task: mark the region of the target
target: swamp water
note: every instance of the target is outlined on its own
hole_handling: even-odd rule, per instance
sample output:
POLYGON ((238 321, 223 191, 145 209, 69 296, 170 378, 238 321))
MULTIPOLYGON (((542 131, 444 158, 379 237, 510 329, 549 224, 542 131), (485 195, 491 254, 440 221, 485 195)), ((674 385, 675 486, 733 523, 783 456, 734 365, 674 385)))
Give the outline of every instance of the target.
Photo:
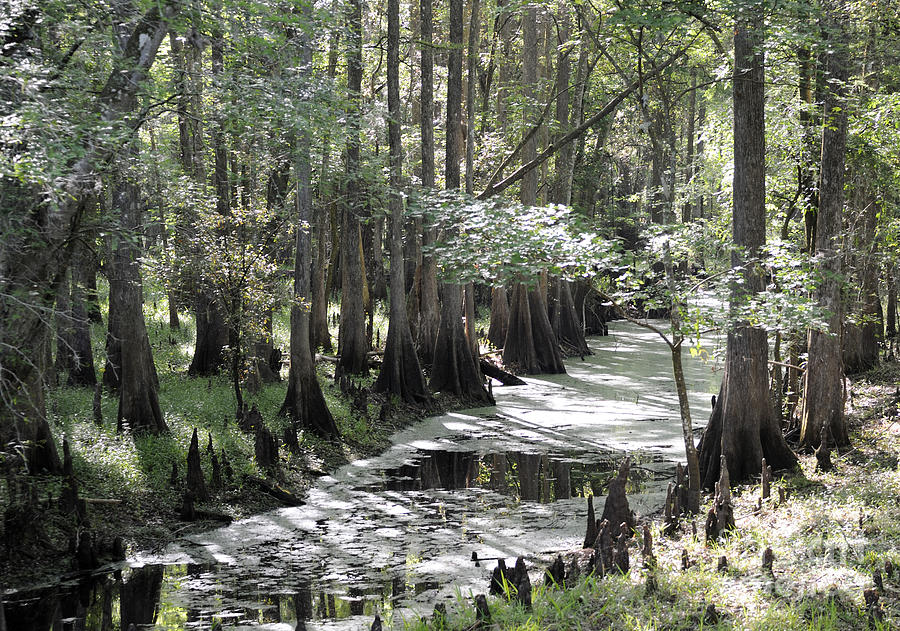
MULTIPOLYGON (((580 547, 583 537, 587 495, 598 495, 600 511, 606 487, 627 451, 633 460, 628 492, 632 508, 640 515, 660 509, 676 461, 683 458, 683 444, 668 348, 652 333, 628 323, 614 322, 608 336, 588 340, 595 355, 566 362, 567 375, 530 377, 526 386, 493 388, 498 406, 435 416, 393 436, 391 447, 381 456, 348 464, 311 487, 304 507, 277 509, 219 529, 186 537, 161 551, 139 553, 121 570, 49 588, 3 596, 9 631, 90 630, 125 629, 129 626, 174 630, 224 628, 283 629, 368 629, 375 612, 399 628, 402 620, 430 614, 435 605, 487 591, 490 573, 501 556, 509 562, 524 554, 534 582, 557 551, 580 547)), ((721 376, 715 363, 684 358, 695 424, 705 422, 721 376)))

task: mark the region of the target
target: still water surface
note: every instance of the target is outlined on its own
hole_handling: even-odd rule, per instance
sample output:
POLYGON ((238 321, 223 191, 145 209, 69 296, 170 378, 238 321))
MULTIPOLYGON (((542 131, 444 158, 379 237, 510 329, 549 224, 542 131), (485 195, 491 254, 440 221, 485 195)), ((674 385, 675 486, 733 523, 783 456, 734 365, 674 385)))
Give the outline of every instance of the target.
MULTIPOLYGON (((375 612, 399 628, 402 620, 430 614, 435 605, 485 591, 495 561, 473 562, 473 551, 481 559, 526 557, 533 579, 556 551, 579 547, 583 536, 586 495, 602 495, 626 451, 633 456, 629 494, 633 509, 642 514, 659 509, 683 446, 668 349, 654 334, 628 323, 614 322, 608 336, 588 340, 595 355, 566 362, 568 374, 527 378, 527 386, 494 388, 497 406, 435 416, 395 435, 390 448, 380 456, 351 463, 319 481, 308 493, 306 506, 271 511, 210 532, 191 535, 165 549, 138 554, 119 571, 52 588, 6 595, 5 610, 10 631, 81 629, 103 631, 135 627, 173 630, 208 629, 218 622, 226 629, 367 629, 375 612)), ((709 416, 710 395, 716 392, 721 375, 715 362, 684 358, 695 425, 709 416)))

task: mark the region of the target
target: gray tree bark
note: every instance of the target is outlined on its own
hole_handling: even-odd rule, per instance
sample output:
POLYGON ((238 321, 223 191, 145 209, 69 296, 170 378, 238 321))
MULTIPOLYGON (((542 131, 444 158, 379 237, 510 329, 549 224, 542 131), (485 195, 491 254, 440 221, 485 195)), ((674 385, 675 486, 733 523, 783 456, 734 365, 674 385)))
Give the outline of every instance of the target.
POLYGON ((425 403, 430 399, 418 360, 406 313, 405 270, 403 262, 402 170, 401 114, 399 75, 399 53, 400 43, 399 0, 388 0, 387 7, 388 34, 387 41, 387 84, 390 187, 389 206, 391 214, 390 219, 390 316, 384 358, 375 387, 376 391, 392 394, 409 403, 425 403))
POLYGON ((849 374, 859 373, 875 367, 879 360, 879 344, 882 338, 884 327, 877 272, 880 268, 876 228, 879 205, 877 198, 863 181, 854 182, 855 200, 853 204, 862 215, 861 224, 852 236, 854 242, 848 256, 858 288, 850 298, 848 308, 855 312, 856 321, 845 321, 842 337, 842 354, 845 371, 849 374))
POLYGON ((73 256, 71 297, 72 331, 71 341, 73 354, 73 359, 68 379, 68 384, 74 386, 94 386, 96 381, 87 298, 86 288, 89 282, 88 276, 94 272, 90 260, 92 255, 83 244, 79 244, 73 256))
POLYGON ((122 233, 113 259, 109 285, 116 285, 120 346, 119 405, 117 415, 117 429, 121 432, 127 424, 132 431, 158 433, 168 431, 159 405, 158 394, 158 382, 142 309, 143 301, 140 262, 141 208, 138 186, 122 174, 113 194, 114 209, 119 213, 122 233))
MULTIPOLYGON (((565 372, 561 351, 549 319, 547 304, 540 287, 527 287, 520 282, 513 287, 507 334, 504 345, 503 360, 505 364, 516 370, 531 374, 565 372)), ((537 80, 537 9, 530 5, 525 11, 522 21, 523 33, 523 83, 526 102, 531 103, 535 96, 537 80)), ((534 205, 537 200, 538 171, 533 169, 524 174, 521 181, 520 200, 524 206, 534 205)), ((536 155, 536 133, 527 138, 522 150, 522 163, 530 163, 536 155)), ((533 121, 535 117, 533 110, 530 117, 533 121)))
POLYGON ((347 185, 347 203, 342 213, 341 248, 341 303, 338 351, 339 355, 336 378, 346 374, 363 375, 368 374, 366 326, 363 294, 364 276, 362 254, 360 224, 364 203, 359 172, 360 152, 360 132, 362 65, 362 13, 361 0, 351 0, 349 7, 347 60, 348 96, 350 107, 350 116, 346 155, 347 185))
POLYGON ((828 331, 810 330, 808 337, 808 361, 803 383, 803 400, 801 416, 801 444, 808 449, 816 449, 820 444, 823 425, 827 425, 836 445, 843 446, 850 442, 844 415, 843 367, 841 351, 842 313, 840 277, 841 273, 842 211, 844 200, 844 172, 848 121, 845 83, 849 77, 847 35, 836 5, 832 1, 827 8, 827 22, 828 44, 826 58, 827 83, 824 101, 819 204, 816 222, 816 251, 821 277, 818 290, 819 305, 830 313, 828 331))
MULTIPOLYGON (((295 198, 296 218, 297 223, 293 290, 294 295, 291 310, 290 364, 287 393, 281 411, 290 415, 294 427, 303 427, 322 437, 329 438, 339 438, 339 432, 325 400, 317 378, 313 350, 310 345, 311 312, 309 306, 311 295, 311 267, 312 249, 309 229, 312 211, 311 192, 311 139, 310 125, 305 125, 299 130, 295 150, 295 175, 297 190, 295 198)), ((300 60, 301 75, 307 77, 311 74, 312 58, 312 46, 308 32, 301 28, 300 43, 300 60)), ((309 5, 304 5, 303 14, 308 17, 311 10, 309 5)))
MULTIPOLYGON (((443 282, 441 289, 441 306, 440 321, 432 364, 431 388, 436 391, 443 391, 458 395, 473 402, 492 405, 494 401, 483 385, 479 368, 475 362, 463 325, 463 299, 461 286, 443 282)), ((447 189, 458 189, 460 185, 460 160, 462 156, 461 135, 456 131, 460 129, 461 115, 462 77, 463 13, 463 0, 450 0, 449 11, 450 25, 450 51, 448 57, 448 91, 446 128, 447 132, 445 166, 446 170, 445 181, 447 189)))
MULTIPOLYGON (((720 456, 725 455, 731 481, 743 481, 760 472, 763 457, 775 470, 794 467, 797 459, 785 443, 770 400, 767 364, 768 348, 766 331, 738 322, 728 334, 725 373, 719 396, 699 448, 701 477, 705 488, 712 488, 720 476, 720 456)), ((748 296, 763 289, 764 280, 758 266, 750 263, 765 243, 765 152, 763 22, 761 11, 743 12, 738 20, 735 32, 735 67, 733 81, 734 111, 734 202, 732 228, 736 249, 732 256, 732 268, 740 268, 744 283, 733 286, 731 302, 737 308, 748 296)))
MULTIPOLYGON (((433 84, 434 80, 434 57, 432 48, 433 32, 433 21, 432 0, 420 0, 421 56, 421 108, 420 117, 422 176, 422 186, 427 190, 435 187, 434 108, 433 84)), ((433 255, 423 252, 420 270, 416 272, 417 319, 415 330, 417 352, 421 361, 430 365, 433 359, 440 321, 440 309, 436 265, 433 255)), ((422 233, 422 246, 427 247, 434 243, 435 237, 433 229, 425 227, 422 233)))
MULTIPOLYGON (((193 376, 204 376, 216 373, 225 363, 224 348, 233 334, 226 323, 225 308, 221 301, 228 298, 220 296, 213 289, 202 285, 197 288, 197 294, 195 298, 196 334, 194 353, 189 369, 189 374, 193 376)), ((211 132, 211 141, 214 159, 213 176, 213 184, 216 195, 216 211, 223 216, 230 214, 230 200, 231 196, 229 188, 227 150, 223 128, 224 122, 219 115, 215 115, 211 132)), ((224 69, 224 35, 218 20, 214 20, 214 27, 211 37, 211 70, 214 77, 220 75, 224 69)))

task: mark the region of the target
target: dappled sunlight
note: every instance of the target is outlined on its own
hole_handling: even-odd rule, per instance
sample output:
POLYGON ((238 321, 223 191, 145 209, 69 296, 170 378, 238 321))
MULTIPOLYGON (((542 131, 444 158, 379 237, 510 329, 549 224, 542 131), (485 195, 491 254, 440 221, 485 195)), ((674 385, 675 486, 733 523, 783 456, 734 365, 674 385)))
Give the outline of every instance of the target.
MULTIPOLYGON (((511 560, 524 554, 531 564, 542 563, 550 553, 579 546, 585 515, 584 494, 603 494, 625 450, 635 452, 629 496, 639 514, 659 509, 676 460, 683 458, 682 434, 667 347, 654 336, 628 323, 614 323, 609 337, 590 340, 596 355, 568 362, 569 374, 528 378, 526 387, 495 387, 496 407, 465 410, 430 418, 395 434, 391 447, 379 456, 356 460, 320 480, 307 494, 305 506, 271 511, 210 532, 192 535, 159 554, 139 555, 140 562, 191 563, 209 566, 202 579, 183 577, 179 593, 208 614, 250 607, 247 601, 293 590, 298 576, 326 600, 346 598, 350 620, 362 614, 361 601, 386 609, 385 593, 391 594, 390 611, 406 616, 429 613, 436 602, 454 600, 456 592, 484 591, 496 558, 511 560), (205 596, 217 584, 213 601, 205 596), (475 564, 472 553, 485 561, 475 564)), ((709 409, 709 393, 717 391, 719 375, 711 364, 684 358, 696 418, 702 419, 709 409)), ((339 602, 315 613, 314 620, 330 629, 340 628, 339 602)))
MULTIPOLYGON (((583 538, 587 495, 598 495, 597 510, 626 451, 634 458, 627 489, 632 508, 640 515, 659 510, 676 461, 683 459, 683 441, 668 349, 658 338, 628 323, 614 323, 609 337, 589 340, 595 355, 568 361, 569 374, 526 377, 526 386, 493 388, 498 405, 453 412, 428 418, 393 435, 390 447, 379 455, 358 459, 319 479, 305 497, 306 505, 258 514, 217 530, 191 535, 161 551, 143 551, 131 561, 136 565, 166 564, 160 628, 177 630, 218 620, 233 628, 279 628, 285 621, 296 620, 299 601, 310 628, 342 629, 367 627, 375 611, 395 620, 429 614, 437 602, 453 603, 461 595, 484 591, 497 558, 524 556, 531 567, 540 567, 559 551, 579 547, 583 538)), ((115 470, 148 471, 159 487, 166 487, 168 454, 182 456, 198 418, 220 419, 227 428, 218 433, 218 447, 251 458, 252 446, 229 421, 234 405, 226 378, 206 379, 207 396, 198 400, 178 395, 195 380, 179 376, 166 382, 166 419, 172 433, 166 436, 118 437, 110 428, 75 437, 78 444, 93 444, 89 458, 123 457, 135 463, 127 468, 117 461, 115 470)), ((715 364, 684 357, 696 425, 701 425, 709 410, 709 394, 719 389, 715 364)), ((264 389, 255 399, 272 416, 280 398, 274 389, 264 389)), ((79 461, 101 474, 103 463, 79 461)), ((60 413, 71 404, 61 398, 60 413)), ((822 575, 825 582, 845 579, 822 575)), ((821 519, 832 519, 823 507, 821 519)))
POLYGON ((106 487, 111 495, 121 493, 122 488, 134 492, 146 486, 146 475, 140 463, 141 452, 130 434, 118 434, 112 429, 98 427, 92 424, 77 424, 72 426, 67 437, 71 444, 74 462, 78 477, 83 480, 94 478, 101 488, 106 487))
MULTIPOLYGON (((493 388, 497 406, 456 411, 426 419, 393 435, 390 447, 380 455, 357 459, 318 480, 305 497, 306 505, 259 514, 219 529, 189 536, 163 550, 138 553, 132 564, 166 564, 160 627, 177 630, 218 620, 232 628, 275 628, 297 617, 295 598, 310 599, 303 607, 310 628, 340 629, 367 626, 376 610, 387 620, 430 614, 434 605, 484 590, 497 559, 524 555, 533 568, 544 564, 554 552, 580 546, 586 514, 585 495, 603 496, 626 451, 634 458, 627 490, 632 508, 641 515, 659 510, 676 461, 683 459, 683 441, 668 349, 657 337, 629 323, 613 323, 610 337, 590 339, 594 355, 568 361, 568 374, 526 377, 527 386, 493 388)), ((161 453, 182 456, 198 418, 221 420, 225 428, 218 432, 217 447, 252 458, 252 446, 230 421, 234 403, 230 385, 224 377, 205 378, 207 396, 198 399, 180 395, 197 381, 181 374, 165 382, 165 416, 172 433, 166 436, 122 437, 108 429, 75 438, 79 444, 93 444, 90 457, 130 458, 134 466, 115 465, 117 470, 148 471, 158 486, 165 487, 169 472, 161 453)), ((701 425, 709 411, 709 394, 718 391, 717 366, 684 356, 696 425, 701 425)), ((267 388, 254 397, 264 414, 274 417, 281 391, 267 388)), ((166 345, 168 356, 184 351, 180 362, 189 359, 188 347, 179 348, 180 336, 166 345)), ((60 413, 71 404, 62 398, 60 413)), ((99 474, 102 463, 90 464, 99 474)))

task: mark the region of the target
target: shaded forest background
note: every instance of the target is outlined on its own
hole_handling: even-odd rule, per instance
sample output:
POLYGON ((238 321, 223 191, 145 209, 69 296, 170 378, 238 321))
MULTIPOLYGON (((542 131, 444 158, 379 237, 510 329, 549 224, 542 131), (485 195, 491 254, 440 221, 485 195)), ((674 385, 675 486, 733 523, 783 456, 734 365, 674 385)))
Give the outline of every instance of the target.
POLYGON ((603 333, 615 298, 632 317, 668 317, 680 353, 682 328, 700 330, 703 317, 682 308, 683 297, 714 285, 730 298, 727 374, 691 486, 713 486, 723 452, 734 480, 760 473, 760 455, 783 467, 796 462, 780 433, 795 426, 804 449, 849 441, 843 417, 843 374, 871 367, 896 331, 899 16, 890 2, 503 2, 495 1, 270 3, 224 0, 187 2, 7 3, 2 27, 0 213, 0 438, 7 472, 62 472, 61 422, 46 400, 68 387, 85 388, 98 423, 113 400, 118 432, 149 436, 192 425, 166 416, 160 383, 174 375, 227 379, 237 420, 247 420, 261 393, 279 398, 284 449, 352 433, 323 393, 324 368, 350 398, 371 390, 385 395, 384 402, 433 409, 436 391, 473 405, 493 402, 477 356, 491 344, 508 370, 529 374, 563 372, 563 356, 589 353, 584 334, 603 333), (275 396, 265 385, 285 380, 275 396))

